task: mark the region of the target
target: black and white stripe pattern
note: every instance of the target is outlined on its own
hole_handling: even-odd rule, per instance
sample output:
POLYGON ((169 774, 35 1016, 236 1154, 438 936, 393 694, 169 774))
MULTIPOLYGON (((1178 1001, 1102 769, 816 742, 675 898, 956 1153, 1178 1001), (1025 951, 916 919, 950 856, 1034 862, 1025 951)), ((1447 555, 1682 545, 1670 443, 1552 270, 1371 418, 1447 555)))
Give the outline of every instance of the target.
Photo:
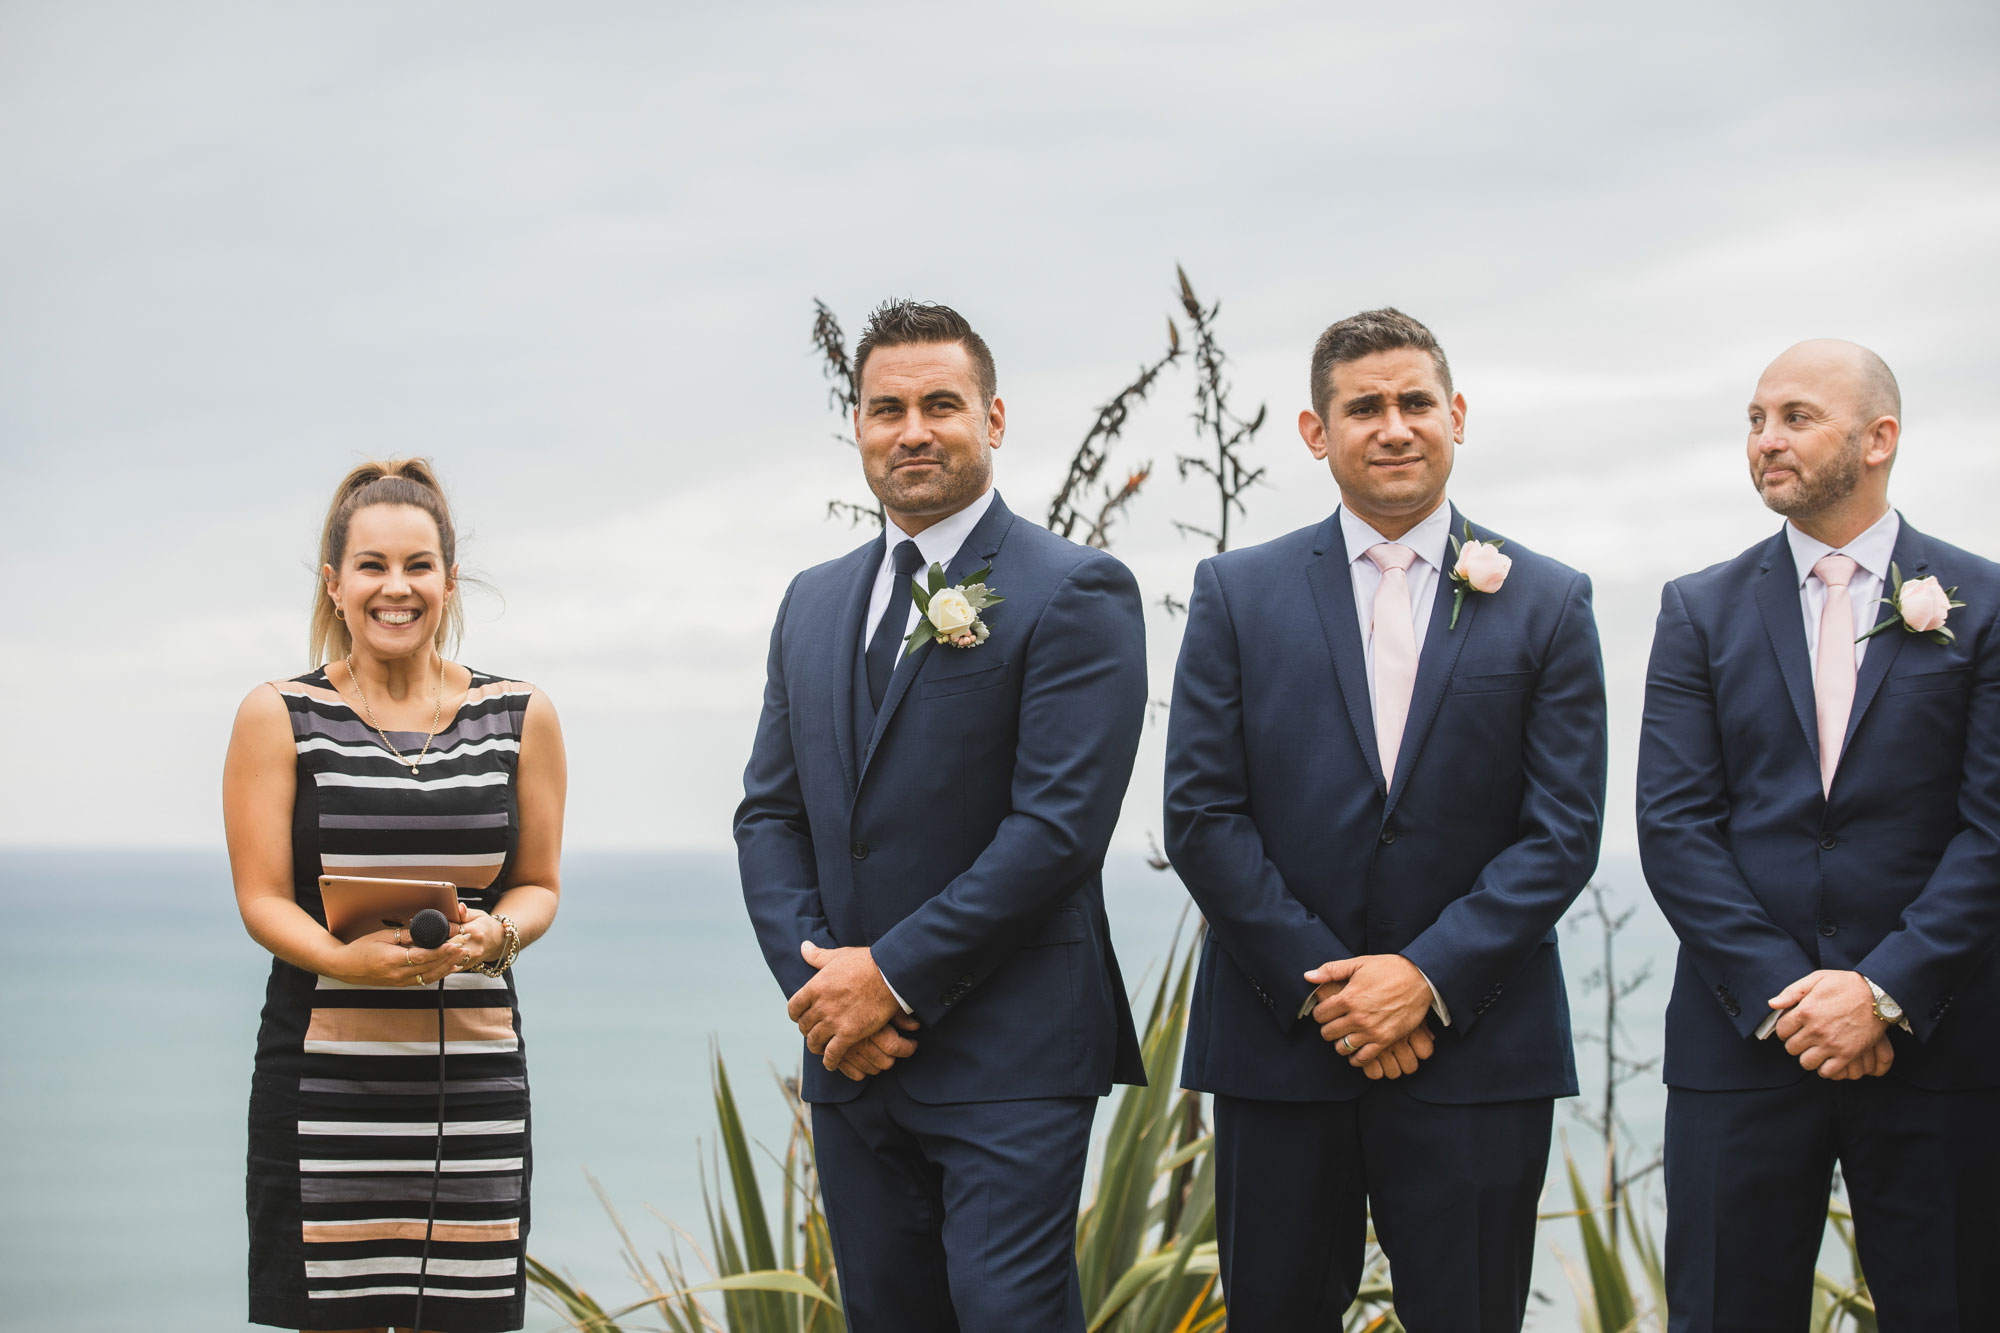
MULTIPOLYGON (((296 1328, 407 1325, 412 1319, 436 1144, 438 989, 360 987, 273 964, 253 1088, 250 1190, 252 1320, 296 1328)), ((532 687, 476 673, 466 700, 412 772, 338 694, 322 670, 281 685, 296 735, 298 794, 293 827, 296 894, 307 910, 323 917, 316 885, 321 872, 452 881, 467 904, 490 911, 504 884, 516 841, 515 780, 522 721, 532 687)), ((531 1110, 512 972, 501 978, 458 973, 443 988, 446 1064, 443 1160, 436 1221, 425 1279, 425 1327, 457 1333, 519 1329, 524 1319, 531 1110)), ((423 749, 423 733, 389 733, 407 757, 423 749)))

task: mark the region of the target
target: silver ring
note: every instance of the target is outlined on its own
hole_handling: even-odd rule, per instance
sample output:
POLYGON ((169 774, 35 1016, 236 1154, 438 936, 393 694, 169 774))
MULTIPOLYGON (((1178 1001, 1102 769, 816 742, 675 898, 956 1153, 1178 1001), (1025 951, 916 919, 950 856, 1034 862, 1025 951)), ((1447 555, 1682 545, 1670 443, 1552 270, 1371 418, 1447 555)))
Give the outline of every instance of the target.
POLYGON ((1337 1044, 1337 1048, 1341 1050, 1344 1054, 1351 1056, 1356 1053, 1356 1049, 1352 1043, 1349 1036, 1344 1035, 1337 1044))

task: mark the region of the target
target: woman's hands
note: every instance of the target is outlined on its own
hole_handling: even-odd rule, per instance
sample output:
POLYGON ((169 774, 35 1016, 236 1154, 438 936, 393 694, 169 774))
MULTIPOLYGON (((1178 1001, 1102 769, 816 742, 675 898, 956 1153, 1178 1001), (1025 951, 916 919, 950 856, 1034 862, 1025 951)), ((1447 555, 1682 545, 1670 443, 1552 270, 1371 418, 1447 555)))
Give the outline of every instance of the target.
POLYGON ((334 968, 326 973, 338 980, 357 985, 403 987, 433 984, 470 965, 463 935, 454 936, 436 949, 423 949, 408 942, 407 930, 384 928, 341 946, 334 959, 334 968))
POLYGON ((505 947, 505 929, 491 914, 474 907, 462 906, 463 919, 457 935, 446 945, 458 944, 465 960, 462 966, 466 968, 496 961, 503 955, 505 947))

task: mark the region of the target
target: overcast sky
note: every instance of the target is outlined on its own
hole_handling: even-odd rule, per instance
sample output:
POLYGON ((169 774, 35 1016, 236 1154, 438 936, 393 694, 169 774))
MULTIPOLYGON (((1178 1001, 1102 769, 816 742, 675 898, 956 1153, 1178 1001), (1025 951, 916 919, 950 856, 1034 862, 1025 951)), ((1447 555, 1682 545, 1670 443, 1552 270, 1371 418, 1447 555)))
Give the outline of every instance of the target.
MULTIPOLYGON (((864 495, 854 453, 838 444, 807 334, 818 295, 855 331, 877 299, 908 294, 958 306, 992 343, 1009 412, 999 485, 1018 513, 1039 516, 1095 406, 1162 344, 1177 260, 1221 310, 1239 404, 1271 408, 1251 455, 1270 470, 1238 531, 1258 541, 1323 518, 1335 493, 1293 430, 1316 332, 1353 310, 1393 302, 1434 327, 1471 407, 1452 498, 1477 519, 1594 575, 1614 708, 1611 852, 1631 848, 1631 770, 1646 652, 1663 579, 1726 558, 1777 527, 1744 479, 1742 409, 1761 366, 1797 338, 1842 335, 1878 349, 1902 377, 1907 435, 1892 494, 1916 526, 1994 556, 2000 468, 1986 414, 2000 317, 2000 102, 1994 5, 1791 4, 1572 5, 1070 4, 1036 6, 563 4, 0 4, 0 681, 7 707, 0 844, 217 844, 219 765, 234 707, 255 681, 301 672, 316 530, 334 480, 364 455, 432 454, 460 508, 464 559, 505 597, 476 599, 464 661, 546 687, 570 738, 572 846, 725 846, 775 604, 790 576, 865 536, 823 518, 826 499, 864 495)), ((1171 526, 1212 516, 1213 496, 1172 476, 1189 434, 1192 376, 1178 371, 1134 418, 1116 461, 1158 465, 1117 545, 1152 597, 1185 593, 1199 549, 1171 526)), ((1159 729, 1148 737, 1119 838, 1137 846, 1158 823, 1159 729)), ((1154 693, 1168 693, 1177 628, 1151 614, 1154 693)))

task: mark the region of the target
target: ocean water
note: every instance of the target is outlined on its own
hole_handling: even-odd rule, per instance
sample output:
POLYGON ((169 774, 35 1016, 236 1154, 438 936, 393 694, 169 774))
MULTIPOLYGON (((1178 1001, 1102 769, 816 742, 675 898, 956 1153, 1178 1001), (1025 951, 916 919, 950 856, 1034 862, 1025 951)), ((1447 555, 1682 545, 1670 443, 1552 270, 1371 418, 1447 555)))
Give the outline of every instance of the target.
MULTIPOLYGON (((207 1333, 244 1327, 244 1113, 267 955, 243 933, 221 852, 0 851, 0 1264, 0 1328, 155 1329, 207 1333)), ((555 929, 518 964, 534 1109, 533 1253, 613 1305, 635 1298, 612 1226, 585 1175, 595 1175, 644 1251, 673 1243, 667 1219, 703 1236, 698 1164, 713 1150, 710 1050, 722 1051, 752 1135, 781 1153, 786 1120, 772 1078, 795 1068, 799 1047, 744 920, 731 852, 573 856, 566 859, 564 904, 555 929)), ((1187 901, 1176 880, 1124 856, 1107 866, 1107 899, 1127 980, 1149 994, 1187 901)), ((1621 972, 1655 971, 1624 1004, 1624 1027, 1644 1055, 1656 1052, 1673 945, 1632 864, 1611 860, 1599 877, 1636 916, 1618 941, 1621 972)), ((1577 1255, 1573 1226, 1545 1225, 1531 1328, 1571 1328, 1573 1307, 1554 1247, 1577 1255)), ((1562 938, 1578 1030, 1597 1026, 1602 997, 1584 987, 1600 944, 1576 910, 1562 938)), ((1655 1076, 1643 1075, 1620 1093, 1634 1142, 1657 1143, 1664 1097, 1655 1076)), ((1556 1123, 1588 1161, 1596 1145, 1562 1104, 1556 1123)), ((1601 1049, 1586 1040, 1577 1049, 1587 1094, 1601 1076, 1601 1049)), ((560 1329, 564 1321, 530 1302, 529 1329, 560 1329)), ((1569 1206, 1553 1173, 1548 1210, 1569 1206)))

